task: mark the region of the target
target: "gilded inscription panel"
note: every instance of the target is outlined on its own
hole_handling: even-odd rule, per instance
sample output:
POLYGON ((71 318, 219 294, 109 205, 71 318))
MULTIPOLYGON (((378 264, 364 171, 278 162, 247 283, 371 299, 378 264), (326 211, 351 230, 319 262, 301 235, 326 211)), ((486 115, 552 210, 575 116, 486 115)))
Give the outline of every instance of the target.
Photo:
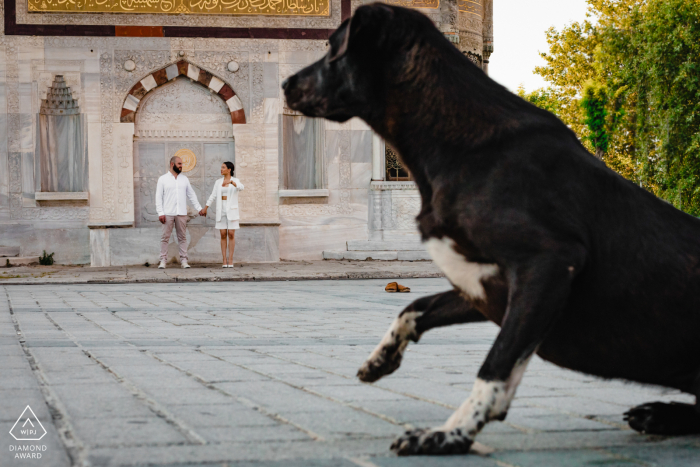
POLYGON ((479 17, 482 17, 483 11, 482 0, 457 0, 457 5, 459 11, 472 14, 479 17))
POLYGON ((299 16, 330 16, 330 0, 27 0, 29 12, 70 13, 108 13, 151 14, 189 14, 244 15, 299 16))
POLYGON ((385 3, 398 6, 410 8, 426 8, 435 9, 439 8, 440 0, 384 0, 385 3))

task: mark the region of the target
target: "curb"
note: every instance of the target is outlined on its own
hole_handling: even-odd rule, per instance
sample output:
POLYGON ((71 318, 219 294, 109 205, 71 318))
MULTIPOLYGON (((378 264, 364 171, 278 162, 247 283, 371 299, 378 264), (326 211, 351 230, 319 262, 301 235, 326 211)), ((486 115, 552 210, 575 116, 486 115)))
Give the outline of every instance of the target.
POLYGON ((441 273, 397 273, 383 272, 367 273, 340 273, 336 275, 310 276, 302 275, 280 276, 252 276, 230 277, 197 277, 193 278, 177 277, 166 279, 124 279, 102 280, 62 280, 6 281, 0 280, 0 286, 10 285, 14 286, 21 285, 69 285, 92 284, 132 284, 155 283, 183 283, 206 282, 264 282, 287 281, 332 280, 356 280, 379 279, 434 278, 446 277, 441 273))

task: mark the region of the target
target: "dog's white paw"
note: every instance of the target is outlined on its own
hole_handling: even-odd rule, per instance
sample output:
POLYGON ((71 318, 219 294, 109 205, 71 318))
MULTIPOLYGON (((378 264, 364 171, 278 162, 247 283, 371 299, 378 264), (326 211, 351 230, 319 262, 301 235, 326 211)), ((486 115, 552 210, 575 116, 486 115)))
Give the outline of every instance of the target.
POLYGON ((394 321, 385 335, 382 340, 372 353, 368 359, 359 369, 357 375, 360 380, 364 382, 375 382, 383 376, 393 373, 400 366, 403 354, 408 344, 409 340, 417 340, 415 331, 416 323, 416 317, 421 314, 417 312, 404 312, 394 321))
POLYGON ((407 342, 402 346, 398 344, 382 347, 381 351, 371 356, 360 368, 357 373, 358 378, 364 382, 375 382, 384 376, 392 373, 399 368, 401 363, 403 350, 406 346, 407 342))
POLYGON ((434 430, 428 429, 416 429, 408 431, 393 442, 391 448, 398 456, 421 455, 439 455, 462 454, 468 453, 473 442, 460 428, 456 428, 449 431, 434 430))

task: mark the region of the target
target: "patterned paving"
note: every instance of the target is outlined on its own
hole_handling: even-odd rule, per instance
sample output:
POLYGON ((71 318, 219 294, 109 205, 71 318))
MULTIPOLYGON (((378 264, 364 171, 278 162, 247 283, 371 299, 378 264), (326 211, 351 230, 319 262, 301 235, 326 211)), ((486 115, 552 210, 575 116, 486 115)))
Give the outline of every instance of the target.
POLYGON ((691 466, 700 460, 700 437, 667 438, 638 435, 627 428, 620 415, 632 405, 653 400, 691 401, 690 397, 661 389, 600 380, 560 369, 538 359, 532 362, 506 421, 489 424, 479 438, 481 455, 434 458, 395 458, 388 449, 393 438, 408 427, 440 425, 467 396, 479 367, 498 329, 487 323, 433 330, 408 350, 402 369, 373 385, 360 384, 353 375, 401 308, 420 296, 448 289, 445 279, 407 279, 401 281, 412 288, 411 294, 388 294, 383 291, 386 280, 93 285, 0 286, 0 428, 0 465, 174 465, 406 467, 419 466, 573 466, 594 465, 691 466), (17 442, 7 433, 28 404, 48 432, 40 442, 17 442), (16 460, 17 446, 46 446, 38 461, 16 460))

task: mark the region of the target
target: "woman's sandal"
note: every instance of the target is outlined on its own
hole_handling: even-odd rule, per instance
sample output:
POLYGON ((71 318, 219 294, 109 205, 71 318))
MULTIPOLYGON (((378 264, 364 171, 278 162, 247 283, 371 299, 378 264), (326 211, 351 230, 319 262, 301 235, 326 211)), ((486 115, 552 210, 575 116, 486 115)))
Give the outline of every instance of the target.
POLYGON ((410 292, 410 288, 399 284, 396 282, 391 282, 385 287, 385 291, 390 293, 394 293, 398 292, 401 293, 405 293, 410 292))

